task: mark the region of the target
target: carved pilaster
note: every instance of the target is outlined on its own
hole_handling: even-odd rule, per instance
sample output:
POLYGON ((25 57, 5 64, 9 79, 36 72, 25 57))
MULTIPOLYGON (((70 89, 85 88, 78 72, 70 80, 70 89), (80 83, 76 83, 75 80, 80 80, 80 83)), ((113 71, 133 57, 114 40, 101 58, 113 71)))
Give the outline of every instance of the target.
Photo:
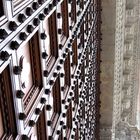
POLYGON ((116 19, 116 39, 115 37, 116 43, 115 47, 116 49, 115 53, 116 55, 115 60, 114 85, 114 106, 113 111, 114 115, 113 117, 112 138, 114 140, 136 140, 140 139, 139 134, 136 127, 133 133, 132 129, 134 124, 136 124, 136 118, 138 90, 138 63, 139 41, 138 37, 139 31, 139 22, 137 18, 139 13, 139 4, 138 0, 133 1, 129 0, 126 0, 125 6, 120 8, 119 6, 122 4, 122 1, 118 1, 116 4, 117 9, 119 9, 123 11, 122 16, 125 12, 125 16, 121 17, 126 19, 125 20, 125 21, 120 20, 121 16, 119 11, 115 14, 117 15, 116 19), (122 69, 121 64, 123 64, 123 73, 121 76, 122 70, 121 72, 122 69), (121 52, 121 47, 123 48, 123 52, 121 52), (121 25, 122 25, 121 28, 117 28, 121 25), (122 122, 122 120, 126 121, 127 122, 122 122), (120 35, 121 32, 124 35, 120 35), (124 28, 124 33, 123 31, 124 28), (120 112, 121 109, 121 114, 120 112))

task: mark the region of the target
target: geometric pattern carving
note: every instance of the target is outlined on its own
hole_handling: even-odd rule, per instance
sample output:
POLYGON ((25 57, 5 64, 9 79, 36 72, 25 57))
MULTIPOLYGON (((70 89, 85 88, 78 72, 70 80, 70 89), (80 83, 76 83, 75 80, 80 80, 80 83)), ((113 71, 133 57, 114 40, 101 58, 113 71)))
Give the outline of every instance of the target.
POLYGON ((0 139, 41 140, 60 140, 73 139, 77 140, 82 139, 99 139, 99 122, 100 116, 99 112, 100 108, 100 78, 99 74, 100 70, 100 60, 101 34, 100 30, 101 26, 101 0, 89 1, 80 0, 82 1, 54 0, 46 1, 42 0, 32 1, 20 1, 22 0, 4 1, 0 0, 0 81, 0 126, 2 127, 0 130, 0 139))
POLYGON ((11 76, 10 76, 11 74, 10 69, 8 64, 6 67, 0 75, 0 79, 1 83, 0 84, 0 119, 1 117, 0 121, 1 125, 0 136, 1 139, 15 139, 17 135, 17 130, 15 116, 14 102, 13 97, 14 97, 13 92, 13 87, 11 85, 11 76))
POLYGON ((126 132, 122 133, 118 133, 118 132, 121 128, 120 126, 122 122, 128 124, 127 129, 131 129, 132 126, 129 125, 136 125, 136 116, 137 96, 138 92, 137 88, 137 83, 138 81, 136 80, 138 76, 137 70, 138 60, 138 51, 136 51, 138 48, 138 31, 137 29, 139 24, 137 18, 136 19, 138 12, 138 7, 135 7, 136 3, 138 4, 139 2, 127 0, 125 4, 125 1, 119 1, 115 4, 118 10, 116 20, 116 36, 115 41, 116 42, 115 49, 116 47, 115 56, 115 66, 114 81, 115 79, 114 88, 114 96, 113 103, 114 101, 113 120, 112 135, 112 139, 131 139, 136 138, 134 139, 139 139, 139 134, 135 137, 132 136, 130 131, 130 133, 126 132), (130 134, 131 136, 127 136, 130 134))

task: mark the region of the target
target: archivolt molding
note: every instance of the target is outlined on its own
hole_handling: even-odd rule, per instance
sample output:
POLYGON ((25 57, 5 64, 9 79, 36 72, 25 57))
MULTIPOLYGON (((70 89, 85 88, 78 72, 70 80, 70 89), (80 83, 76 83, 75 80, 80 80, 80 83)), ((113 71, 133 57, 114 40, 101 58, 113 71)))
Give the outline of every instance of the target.
POLYGON ((123 58, 123 53, 124 31, 124 26, 125 16, 124 12, 125 6, 125 1, 123 0, 117 0, 116 3, 116 26, 115 43, 115 56, 114 73, 114 84, 113 107, 113 115, 112 132, 112 137, 114 140, 115 136, 115 127, 118 122, 119 122, 121 115, 121 99, 122 85, 122 81, 123 83, 121 76, 122 78, 123 68, 123 62, 122 64, 123 58))

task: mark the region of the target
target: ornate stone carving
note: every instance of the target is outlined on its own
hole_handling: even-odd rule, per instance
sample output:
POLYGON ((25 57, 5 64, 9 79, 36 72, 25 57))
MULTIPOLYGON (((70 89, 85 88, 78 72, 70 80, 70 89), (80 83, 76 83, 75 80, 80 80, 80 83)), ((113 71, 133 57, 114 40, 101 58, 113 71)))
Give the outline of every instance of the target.
POLYGON ((136 18, 134 16, 130 16, 130 15, 126 17, 125 26, 125 27, 129 27, 129 28, 136 22, 136 18))
POLYGON ((133 53, 133 51, 131 50, 126 50, 124 54, 124 59, 130 59, 132 57, 133 53))
POLYGON ((138 58, 138 51, 139 45, 138 41, 139 27, 139 22, 137 19, 139 12, 139 6, 136 7, 136 2, 138 6, 139 4, 138 0, 133 1, 129 0, 126 0, 126 4, 125 1, 116 1, 116 6, 117 10, 116 17, 116 33, 115 43, 116 41, 115 47, 116 51, 115 52, 115 65, 114 70, 115 68, 114 77, 114 96, 113 103, 114 101, 113 110, 113 115, 112 136, 112 140, 136 140, 140 139, 140 136, 137 127, 133 127, 137 124, 136 119, 138 88, 138 58))
POLYGON ((134 36, 135 35, 126 33, 125 39, 125 43, 131 43, 134 38, 134 36))
POLYGON ((115 140, 136 140, 140 139, 140 133, 136 127, 134 127, 123 121, 121 121, 121 122, 117 124, 115 134, 116 132, 116 135, 115 140))
POLYGON ((135 1, 130 0, 126 0, 126 9, 128 10, 133 9, 135 5, 135 1))

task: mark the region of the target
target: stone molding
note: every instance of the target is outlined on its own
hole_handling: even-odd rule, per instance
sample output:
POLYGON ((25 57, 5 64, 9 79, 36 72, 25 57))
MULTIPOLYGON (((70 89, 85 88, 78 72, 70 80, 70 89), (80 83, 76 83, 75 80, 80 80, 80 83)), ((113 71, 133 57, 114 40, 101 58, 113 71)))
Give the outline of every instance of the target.
POLYGON ((137 4, 139 5, 139 0, 132 1, 132 0, 126 0, 119 1, 121 0, 116 0, 116 23, 115 44, 115 54, 114 75, 114 83, 113 104, 113 113, 112 134, 112 140, 135 140, 140 139, 139 137, 139 133, 136 126, 135 128, 136 122, 137 102, 138 92, 138 57, 140 50, 138 50, 139 46, 139 22, 138 18, 139 12, 139 6, 136 6, 137 4), (125 126, 122 130, 126 127, 129 131, 127 132, 124 131, 120 132, 120 130, 124 122, 125 126), (135 129, 134 133, 138 132, 136 136, 132 136, 132 135, 133 130, 131 133, 132 128, 135 129), (122 136, 120 137, 122 138, 118 137, 117 136, 122 136))
POLYGON ((137 127, 132 126, 129 124, 123 121, 122 121, 118 123, 116 127, 115 132, 116 135, 115 140, 136 140, 140 139, 140 132, 137 128, 137 127))

